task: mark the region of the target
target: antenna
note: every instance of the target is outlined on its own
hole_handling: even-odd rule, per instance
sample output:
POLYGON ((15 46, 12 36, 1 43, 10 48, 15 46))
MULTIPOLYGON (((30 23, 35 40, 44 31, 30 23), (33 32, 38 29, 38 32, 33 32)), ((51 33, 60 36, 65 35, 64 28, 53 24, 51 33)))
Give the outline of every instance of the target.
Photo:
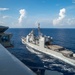
POLYGON ((38 35, 40 36, 41 35, 40 28, 40 23, 38 23, 38 35))

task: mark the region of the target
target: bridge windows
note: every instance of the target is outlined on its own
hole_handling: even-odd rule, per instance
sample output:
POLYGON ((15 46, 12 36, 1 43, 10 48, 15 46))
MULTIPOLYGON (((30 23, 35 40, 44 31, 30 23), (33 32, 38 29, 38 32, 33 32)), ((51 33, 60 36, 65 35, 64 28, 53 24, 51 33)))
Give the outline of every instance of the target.
POLYGON ((9 36, 5 35, 7 36, 2 36, 2 39, 1 37, 2 42, 8 42, 9 40, 9 36))

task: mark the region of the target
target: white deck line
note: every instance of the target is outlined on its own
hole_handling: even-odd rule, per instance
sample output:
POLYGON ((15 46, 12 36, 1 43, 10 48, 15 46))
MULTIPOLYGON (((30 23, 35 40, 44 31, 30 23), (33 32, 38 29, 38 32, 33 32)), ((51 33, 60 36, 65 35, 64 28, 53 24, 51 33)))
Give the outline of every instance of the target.
POLYGON ((25 65, 19 60, 8 51, 6 50, 8 49, 4 48, 0 43, 0 75, 37 75, 32 71, 25 65))

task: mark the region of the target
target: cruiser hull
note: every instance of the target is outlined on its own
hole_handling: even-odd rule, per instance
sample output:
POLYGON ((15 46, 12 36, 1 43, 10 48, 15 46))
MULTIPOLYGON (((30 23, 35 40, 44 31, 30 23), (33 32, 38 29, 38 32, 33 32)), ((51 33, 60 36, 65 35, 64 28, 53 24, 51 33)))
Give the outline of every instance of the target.
POLYGON ((62 54, 59 52, 54 51, 49 49, 40 47, 34 44, 25 42, 23 38, 22 41, 22 43, 26 45, 28 50, 32 52, 31 48, 32 49, 35 51, 38 51, 48 55, 52 56, 65 62, 73 66, 75 66, 75 60, 73 59, 69 59, 71 58, 66 57, 62 54))

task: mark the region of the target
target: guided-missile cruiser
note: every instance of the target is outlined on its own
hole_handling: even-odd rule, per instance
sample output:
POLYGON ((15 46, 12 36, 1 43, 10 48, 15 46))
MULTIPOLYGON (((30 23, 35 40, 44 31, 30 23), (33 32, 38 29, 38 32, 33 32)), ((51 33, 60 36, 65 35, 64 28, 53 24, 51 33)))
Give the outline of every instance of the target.
POLYGON ((46 54, 50 56, 52 56, 67 63, 73 66, 75 66, 75 53, 70 50, 67 49, 61 46, 52 44, 53 38, 49 36, 43 35, 40 30, 40 24, 38 24, 38 36, 35 36, 33 29, 26 37, 22 37, 21 39, 23 44, 25 44, 27 49, 30 51, 32 51, 32 50, 40 52, 46 54))

